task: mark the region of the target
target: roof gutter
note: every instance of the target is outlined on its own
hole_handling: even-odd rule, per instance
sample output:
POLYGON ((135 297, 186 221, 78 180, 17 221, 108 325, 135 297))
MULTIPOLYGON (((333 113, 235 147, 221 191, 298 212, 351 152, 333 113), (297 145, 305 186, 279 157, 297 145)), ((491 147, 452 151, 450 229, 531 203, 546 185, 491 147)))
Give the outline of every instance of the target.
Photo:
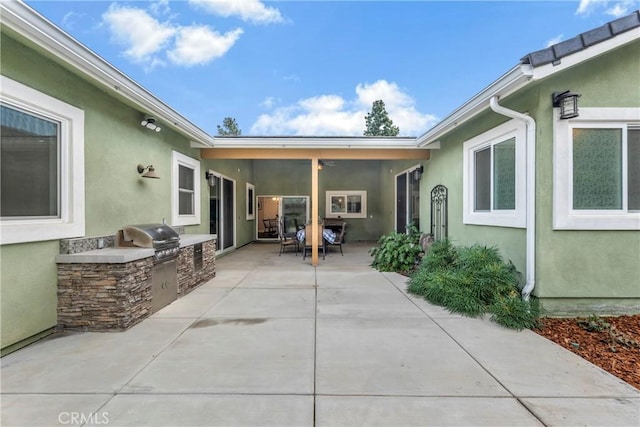
POLYGON ((125 100, 131 106, 153 116, 167 126, 186 136, 195 142, 208 146, 213 145, 213 138, 127 76, 85 46, 74 39, 22 1, 1 1, 0 6, 0 22, 3 27, 46 50, 80 74, 99 84, 108 91, 125 100))
POLYGON ((498 114, 524 122, 526 125, 526 216, 526 259, 525 263, 526 275, 526 282, 524 287, 521 292, 523 300, 528 301, 531 293, 535 286, 535 209, 536 205, 535 188, 535 166, 536 122, 532 117, 513 110, 508 109, 498 104, 499 96, 492 96, 489 102, 491 109, 498 114))
POLYGON ((528 84, 533 77, 533 67, 528 64, 519 64, 510 70, 497 80, 492 83, 428 131, 417 138, 417 146, 420 148, 431 148, 437 144, 439 138, 445 135, 454 129, 460 124, 487 109, 489 101, 492 97, 497 96, 505 97, 528 84))

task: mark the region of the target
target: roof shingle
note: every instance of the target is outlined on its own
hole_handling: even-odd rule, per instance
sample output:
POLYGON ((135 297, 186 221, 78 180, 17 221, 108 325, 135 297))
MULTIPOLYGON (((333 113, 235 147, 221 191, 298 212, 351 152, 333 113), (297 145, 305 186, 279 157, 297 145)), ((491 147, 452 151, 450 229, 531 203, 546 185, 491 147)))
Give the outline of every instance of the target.
POLYGON ((535 67, 558 62, 562 58, 614 37, 621 33, 640 27, 640 11, 637 10, 631 14, 617 19, 602 26, 585 32, 577 36, 553 45, 544 49, 532 52, 524 56, 520 62, 523 64, 529 64, 535 67))

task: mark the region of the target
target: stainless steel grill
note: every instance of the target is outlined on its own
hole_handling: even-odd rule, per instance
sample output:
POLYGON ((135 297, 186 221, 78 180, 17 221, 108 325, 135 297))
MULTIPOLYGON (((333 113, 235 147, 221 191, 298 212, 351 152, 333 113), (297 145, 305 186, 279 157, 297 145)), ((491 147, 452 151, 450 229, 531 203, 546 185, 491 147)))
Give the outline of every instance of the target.
POLYGON ((179 236, 175 230, 166 224, 142 224, 140 225, 131 225, 123 227, 123 239, 135 246, 146 248, 153 248, 155 252, 154 256, 156 261, 161 262, 172 259, 177 258, 180 249, 179 236))

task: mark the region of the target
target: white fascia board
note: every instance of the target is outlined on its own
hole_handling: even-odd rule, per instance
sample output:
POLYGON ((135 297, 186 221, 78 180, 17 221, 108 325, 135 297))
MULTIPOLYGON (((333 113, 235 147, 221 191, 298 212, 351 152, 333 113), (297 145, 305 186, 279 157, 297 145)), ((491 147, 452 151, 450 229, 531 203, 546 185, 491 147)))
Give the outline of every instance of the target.
POLYGON ((280 149, 287 148, 310 149, 341 149, 345 148, 356 149, 414 149, 418 148, 415 137, 317 137, 277 136, 273 137, 265 136, 258 136, 254 137, 214 137, 213 146, 216 148, 263 148, 280 149))
POLYGON ((540 80, 558 72, 563 71, 583 62, 594 58, 620 47, 640 39, 640 26, 615 36, 615 37, 596 44, 573 54, 561 58, 559 64, 553 65, 553 63, 547 64, 534 68, 533 80, 540 80))
POLYGON ((519 64, 481 91, 428 131, 417 138, 418 147, 423 148, 436 148, 430 145, 435 144, 441 137, 445 135, 453 129, 467 121, 481 112, 489 108, 489 101, 492 97, 497 96, 503 98, 520 89, 526 85, 532 80, 533 74, 533 66, 526 64, 519 64))
POLYGON ((170 127, 191 139, 208 146, 212 145, 213 138, 127 76, 56 26, 25 3, 13 0, 0 2, 0 24, 21 36, 52 53, 57 58, 104 87, 109 92, 114 92, 130 102, 144 113, 155 116, 162 124, 170 127))

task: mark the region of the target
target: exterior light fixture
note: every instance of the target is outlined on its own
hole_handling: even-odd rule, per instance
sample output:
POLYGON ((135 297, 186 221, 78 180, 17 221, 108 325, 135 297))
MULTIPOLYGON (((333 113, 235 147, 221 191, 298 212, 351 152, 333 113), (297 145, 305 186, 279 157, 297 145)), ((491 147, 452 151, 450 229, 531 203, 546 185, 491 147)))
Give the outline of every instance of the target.
POLYGON ((318 160, 318 162, 317 169, 319 170, 323 170, 324 166, 324 162, 322 160, 318 160))
POLYGON ((145 116, 141 122, 141 126, 153 131, 159 132, 161 131, 161 127, 157 124, 157 122, 155 118, 150 116, 145 116))
POLYGON ((579 115, 578 108, 578 98, 581 97, 581 94, 573 93, 568 90, 563 92, 553 92, 552 97, 553 108, 560 108, 560 119, 568 119, 580 116, 579 115))
POLYGON ((137 170, 140 175, 144 178, 151 178, 158 179, 161 177, 155 173, 155 168, 151 165, 145 167, 144 165, 140 164, 137 165, 137 170))
POLYGON ((214 174, 207 171, 206 173, 205 171, 205 177, 209 186, 211 187, 215 187, 216 183, 215 176, 214 174))
POLYGON ((419 180, 420 180, 422 175, 424 171, 424 167, 422 165, 413 170, 414 176, 414 180, 418 181, 419 180))

